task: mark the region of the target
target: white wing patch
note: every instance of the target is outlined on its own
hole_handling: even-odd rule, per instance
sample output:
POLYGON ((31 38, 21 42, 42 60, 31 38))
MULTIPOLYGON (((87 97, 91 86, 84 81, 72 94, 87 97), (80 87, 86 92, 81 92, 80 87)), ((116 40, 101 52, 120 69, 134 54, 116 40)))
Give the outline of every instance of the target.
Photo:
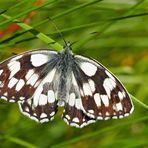
POLYGON ((27 73, 25 77, 27 81, 28 80, 29 80, 30 77, 35 73, 34 69, 30 69, 27 73))
POLYGON ((11 78, 8 84, 8 86, 10 89, 15 86, 15 85, 18 81, 18 79, 17 79, 13 77, 14 78, 11 78))
POLYGON ((94 99, 97 106, 100 107, 101 105, 101 99, 99 93, 95 93, 94 95, 94 99))
POLYGON ((34 85, 37 81, 39 77, 39 75, 35 73, 32 75, 31 76, 28 80, 26 84, 28 85, 29 84, 33 86, 34 86, 34 85))
POLYGON ((15 91, 20 91, 25 84, 25 81, 22 79, 20 79, 17 84, 15 89, 17 90, 15 91))
POLYGON ((31 56, 31 60, 32 64, 34 67, 38 67, 48 62, 49 60, 49 56, 48 55, 40 54, 34 54, 32 55, 31 56))
POLYGON ((48 90, 48 102, 50 103, 54 103, 56 99, 55 94, 56 93, 52 90, 48 90))
POLYGON ((90 95, 91 97, 92 93, 90 87, 88 83, 83 83, 83 89, 84 93, 86 96, 90 95))
POLYGON ((10 61, 10 63, 8 63, 8 67, 11 73, 10 74, 9 79, 11 79, 19 70, 20 72, 20 66, 21 68, 20 63, 21 62, 15 61, 10 61))
POLYGON ((46 105, 48 103, 48 99, 46 95, 42 94, 40 94, 38 105, 46 105))
POLYGON ((107 95, 100 95, 102 101, 107 108, 109 105, 109 100, 107 95))
POLYGON ((87 62, 82 62, 80 65, 80 66, 84 73, 88 76, 92 76, 96 74, 97 68, 94 64, 87 62))
POLYGON ((74 106, 76 97, 75 94, 76 93, 71 93, 69 97, 69 102, 68 102, 70 106, 74 106))
POLYGON ((88 80, 88 81, 90 88, 92 92, 96 92, 94 91, 96 90, 94 81, 91 79, 88 80))
POLYGON ((1 68, 0 72, 0 76, 3 72, 3 71, 1 68))

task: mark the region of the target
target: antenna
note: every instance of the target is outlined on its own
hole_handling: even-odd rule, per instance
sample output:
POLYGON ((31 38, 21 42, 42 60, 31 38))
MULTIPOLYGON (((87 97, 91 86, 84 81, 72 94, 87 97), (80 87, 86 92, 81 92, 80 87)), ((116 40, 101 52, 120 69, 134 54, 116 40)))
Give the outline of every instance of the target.
POLYGON ((63 40, 65 44, 66 46, 67 44, 67 43, 63 36, 62 31, 61 33, 57 26, 54 22, 49 16, 48 18, 51 22, 59 34, 60 36, 63 40))

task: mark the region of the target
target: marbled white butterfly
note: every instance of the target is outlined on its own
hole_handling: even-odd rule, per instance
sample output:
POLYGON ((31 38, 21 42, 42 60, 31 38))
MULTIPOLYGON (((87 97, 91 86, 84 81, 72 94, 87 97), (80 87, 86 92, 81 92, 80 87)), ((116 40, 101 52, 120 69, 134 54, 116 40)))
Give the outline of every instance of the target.
POLYGON ((10 58, 0 64, 0 98, 4 99, 10 102, 18 102, 21 112, 26 115, 30 118, 39 122, 43 123, 53 119, 58 109, 58 106, 64 106, 64 112, 62 116, 65 122, 72 126, 81 128, 97 120, 106 120, 111 118, 116 119, 125 117, 132 113, 134 108, 131 100, 126 90, 118 79, 110 72, 103 66, 95 60, 78 55, 73 55, 71 47, 69 43, 67 43, 62 52, 51 51, 47 49, 43 49, 26 52, 16 56, 10 58))

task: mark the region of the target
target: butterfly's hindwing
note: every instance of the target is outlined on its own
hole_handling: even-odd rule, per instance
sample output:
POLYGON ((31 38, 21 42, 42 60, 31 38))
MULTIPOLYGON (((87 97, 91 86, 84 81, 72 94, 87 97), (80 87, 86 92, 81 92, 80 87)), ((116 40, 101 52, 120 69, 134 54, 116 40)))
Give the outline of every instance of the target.
POLYGON ((68 125, 76 127, 81 128, 91 123, 94 123, 95 121, 95 119, 91 118, 84 114, 82 110, 80 109, 78 109, 74 106, 68 105, 70 104, 65 104, 65 107, 63 115, 63 119, 68 125))
POLYGON ((81 109, 82 107, 81 98, 79 88, 78 86, 75 78, 73 72, 71 74, 71 82, 70 80, 71 84, 69 90, 67 92, 67 96, 66 103, 64 107, 64 110, 63 117, 62 117, 65 122, 70 125, 73 126, 80 128, 81 128, 91 123, 95 122, 95 119, 93 119, 89 117, 85 114, 83 112, 81 109))
POLYGON ((42 123, 53 119, 55 114, 57 111, 57 89, 55 85, 55 81, 56 69, 54 68, 49 72, 48 73, 45 78, 43 78, 40 82, 33 95, 31 98, 25 101, 22 101, 19 103, 21 111, 23 112, 23 114, 30 116, 30 118, 42 123))
POLYGON ((32 119, 38 122, 44 123, 42 122, 48 122, 48 121, 53 119, 55 114, 56 114, 57 110, 57 101, 53 102, 54 103, 50 103, 46 102, 44 105, 40 105, 34 106, 33 101, 33 99, 28 99, 28 100, 19 102, 19 106, 22 113, 32 119))

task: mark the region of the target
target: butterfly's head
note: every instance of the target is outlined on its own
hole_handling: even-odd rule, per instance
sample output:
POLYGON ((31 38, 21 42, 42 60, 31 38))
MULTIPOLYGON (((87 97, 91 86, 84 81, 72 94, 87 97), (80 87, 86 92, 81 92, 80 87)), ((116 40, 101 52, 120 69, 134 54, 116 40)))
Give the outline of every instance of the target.
POLYGON ((64 57, 68 55, 68 56, 74 54, 72 52, 71 43, 70 42, 66 42, 64 46, 63 45, 63 49, 60 53, 60 54, 64 56, 61 56, 61 57, 65 56, 64 57))
POLYGON ((66 43, 64 47, 65 50, 72 51, 71 45, 72 45, 70 41, 66 42, 66 43))
POLYGON ((71 47, 71 42, 69 40, 66 44, 66 46, 71 47))

